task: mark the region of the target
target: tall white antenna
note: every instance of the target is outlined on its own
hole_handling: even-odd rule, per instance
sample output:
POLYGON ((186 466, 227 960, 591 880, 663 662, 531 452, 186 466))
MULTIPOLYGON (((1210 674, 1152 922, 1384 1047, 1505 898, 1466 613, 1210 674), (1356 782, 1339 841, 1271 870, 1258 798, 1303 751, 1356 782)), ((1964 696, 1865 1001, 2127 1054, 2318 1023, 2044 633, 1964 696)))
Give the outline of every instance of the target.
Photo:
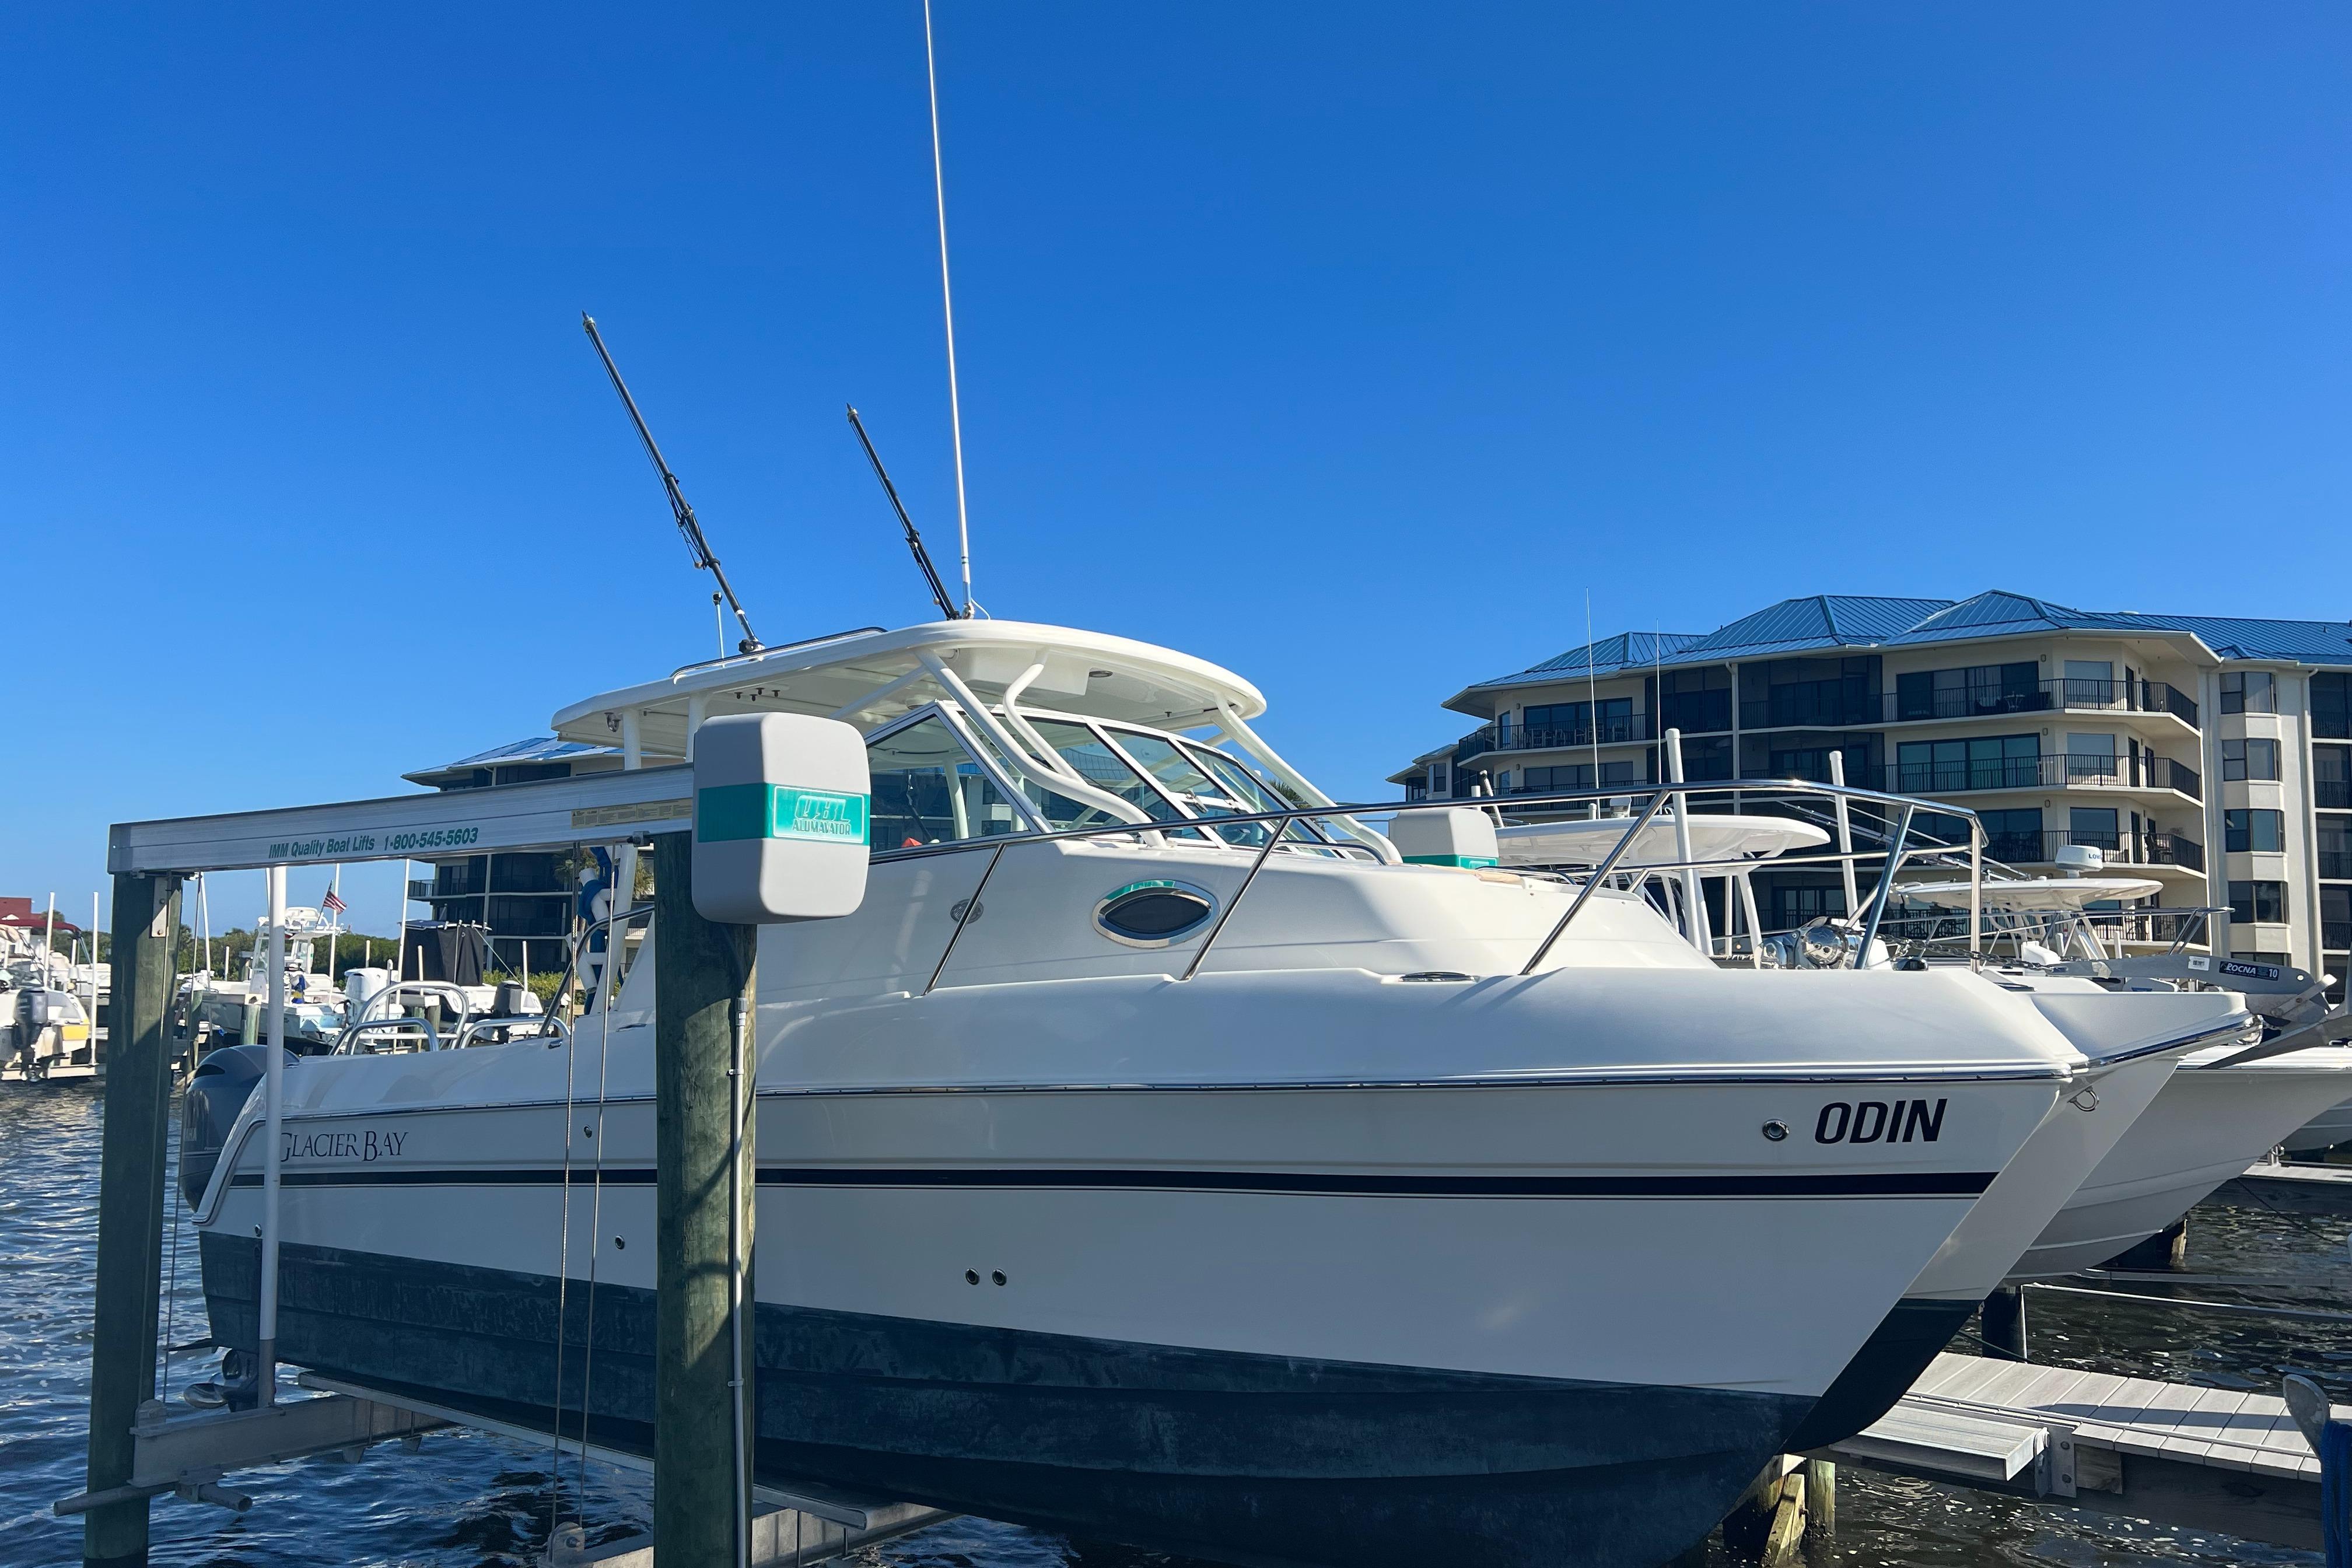
POLYGON ((971 586, 971 566, 961 426, 946 218, 930 0, 924 0, 927 69, 929 75, 930 117, 934 158, 935 189, 939 227, 958 513, 963 614, 967 618, 974 614, 971 586))
MULTIPOLYGON (((1597 673, 1593 643, 1593 626, 1591 592, 1588 587, 1585 597, 1585 616, 1587 624, 1588 641, 1586 648, 1588 674, 1588 725, 1595 775, 1592 788, 1601 788, 1599 732, 1600 720, 1597 694, 1597 673)), ((1599 816, 1601 808, 1597 802, 1592 808, 1593 816, 1599 816)))

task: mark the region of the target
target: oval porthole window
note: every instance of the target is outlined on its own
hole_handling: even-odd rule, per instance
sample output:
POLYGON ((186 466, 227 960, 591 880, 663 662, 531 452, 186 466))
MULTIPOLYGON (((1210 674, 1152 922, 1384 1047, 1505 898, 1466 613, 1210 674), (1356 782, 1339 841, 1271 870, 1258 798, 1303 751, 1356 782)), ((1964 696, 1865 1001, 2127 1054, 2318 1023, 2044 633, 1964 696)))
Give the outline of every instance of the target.
POLYGON ((1170 880, 1152 880, 1132 883, 1108 895, 1096 907, 1094 917, 1097 928, 1113 939, 1130 945, 1153 948, 1168 946, 1205 925, 1215 915, 1215 901, 1208 891, 1192 884, 1170 880))

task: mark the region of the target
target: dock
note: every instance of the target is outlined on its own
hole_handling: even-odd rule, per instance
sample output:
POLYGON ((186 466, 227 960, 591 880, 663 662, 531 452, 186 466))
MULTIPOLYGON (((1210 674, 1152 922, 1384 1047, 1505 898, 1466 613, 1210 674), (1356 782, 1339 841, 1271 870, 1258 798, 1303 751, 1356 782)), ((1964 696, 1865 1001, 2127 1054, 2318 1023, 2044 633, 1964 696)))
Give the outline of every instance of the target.
POLYGON ((1823 1455, 1839 1462, 2310 1551, 2322 1549, 2321 1463, 2281 1396, 2108 1374, 1943 1352, 1885 1418, 1823 1455))

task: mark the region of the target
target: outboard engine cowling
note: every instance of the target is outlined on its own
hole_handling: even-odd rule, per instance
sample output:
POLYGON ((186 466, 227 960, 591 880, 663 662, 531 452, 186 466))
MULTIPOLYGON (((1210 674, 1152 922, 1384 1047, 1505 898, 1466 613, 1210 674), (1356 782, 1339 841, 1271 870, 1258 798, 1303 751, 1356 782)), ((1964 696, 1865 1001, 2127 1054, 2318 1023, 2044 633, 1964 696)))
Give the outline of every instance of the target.
MULTIPOLYGON (((236 1117, 258 1087, 266 1069, 265 1046, 229 1046, 210 1051, 197 1066, 184 1097, 179 1159, 181 1190, 191 1209, 201 1204, 236 1117)), ((295 1060, 290 1051, 285 1059, 295 1060)))

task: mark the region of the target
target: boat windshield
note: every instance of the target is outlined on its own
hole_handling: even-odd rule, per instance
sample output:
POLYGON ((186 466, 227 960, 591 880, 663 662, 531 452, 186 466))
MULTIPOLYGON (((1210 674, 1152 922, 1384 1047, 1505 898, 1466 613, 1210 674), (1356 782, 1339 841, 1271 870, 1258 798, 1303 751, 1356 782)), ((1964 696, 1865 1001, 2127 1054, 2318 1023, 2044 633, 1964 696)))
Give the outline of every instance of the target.
MULTIPOLYGON (((1032 711, 993 715, 1002 724, 979 723, 960 709, 933 704, 867 740, 874 850, 877 855, 981 837, 1097 828, 1115 831, 1150 823, 1177 825, 1198 819, 1285 810, 1286 802, 1242 763, 1213 748, 1154 731, 1032 711), (1041 756, 1047 749, 1065 773, 1047 768, 1041 756), (1007 754, 1007 743, 1022 744, 1019 755, 1007 754)), ((1265 824, 1235 823, 1210 827, 1171 826, 1162 830, 1176 840, 1256 848, 1267 843, 1265 824)), ((1284 840, 1327 855, 1334 852, 1325 839, 1301 822, 1284 828, 1284 840)))
MULTIPOLYGON (((1028 721, 1039 735, 1085 782, 1130 803, 1156 821, 1180 820, 1185 813, 1150 784, 1121 754, 1087 726, 1070 721, 1036 717, 1028 721)), ((1112 823, 1113 819, 1101 809, 1070 798, 1026 778, 1023 790, 1055 828, 1069 828, 1112 823)), ((1196 839, 1204 836, 1188 828, 1178 837, 1196 839)))
POLYGON ((1014 806, 936 711, 867 742, 871 797, 871 843, 877 853, 947 841, 1013 834, 1024 830, 1014 806))

